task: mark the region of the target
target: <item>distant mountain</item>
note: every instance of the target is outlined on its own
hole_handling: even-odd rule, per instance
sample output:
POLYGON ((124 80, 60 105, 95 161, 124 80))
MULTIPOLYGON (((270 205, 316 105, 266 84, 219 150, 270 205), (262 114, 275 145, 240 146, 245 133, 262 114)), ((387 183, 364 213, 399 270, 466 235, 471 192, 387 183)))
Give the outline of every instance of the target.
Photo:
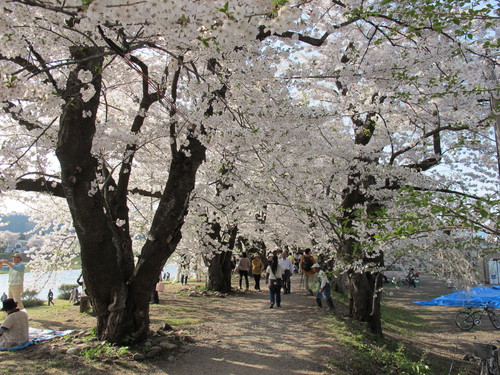
POLYGON ((19 214, 10 214, 12 215, 1 216, 1 223, 9 223, 5 226, 0 226, 0 231, 10 231, 16 233, 25 233, 31 230, 35 227, 35 224, 29 221, 29 217, 25 215, 19 214))

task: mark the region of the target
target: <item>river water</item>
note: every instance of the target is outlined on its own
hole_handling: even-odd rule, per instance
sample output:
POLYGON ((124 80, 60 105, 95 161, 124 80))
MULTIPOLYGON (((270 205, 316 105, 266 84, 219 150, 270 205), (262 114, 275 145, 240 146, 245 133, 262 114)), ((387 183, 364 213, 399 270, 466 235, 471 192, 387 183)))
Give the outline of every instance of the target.
MULTIPOLYGON (((52 289, 55 298, 58 298, 60 293, 58 289, 61 284, 76 284, 76 282, 81 273, 81 270, 76 270, 69 270, 52 272, 41 275, 30 272, 25 273, 24 282, 24 290, 36 290, 39 292, 37 297, 46 301, 49 289, 52 289)), ((4 292, 8 295, 8 274, 0 274, 0 296, 4 292)), ((176 277, 177 265, 167 264, 164 268, 163 272, 169 272, 172 279, 176 277)), ((81 286, 79 291, 81 292, 81 286)))

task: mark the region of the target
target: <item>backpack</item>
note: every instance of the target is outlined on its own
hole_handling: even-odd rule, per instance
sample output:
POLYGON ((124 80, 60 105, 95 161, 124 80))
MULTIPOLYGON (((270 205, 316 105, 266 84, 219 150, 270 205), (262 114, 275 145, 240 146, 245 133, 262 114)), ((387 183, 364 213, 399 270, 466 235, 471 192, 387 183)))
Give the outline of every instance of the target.
POLYGON ((312 268, 313 263, 312 262, 312 257, 310 256, 306 256, 308 257, 304 257, 304 260, 302 265, 302 269, 305 271, 310 271, 312 268))

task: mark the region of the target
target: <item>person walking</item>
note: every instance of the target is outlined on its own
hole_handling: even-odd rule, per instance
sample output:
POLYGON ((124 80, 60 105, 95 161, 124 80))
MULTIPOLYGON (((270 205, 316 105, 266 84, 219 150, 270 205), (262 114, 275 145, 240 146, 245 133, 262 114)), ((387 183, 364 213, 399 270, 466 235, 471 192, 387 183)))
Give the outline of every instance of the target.
POLYGON ((329 280, 325 272, 321 268, 319 264, 315 263, 312 267, 314 269, 318 272, 317 278, 318 284, 318 290, 316 296, 316 300, 318 308, 322 308, 322 299, 326 299, 329 310, 333 310, 334 306, 333 301, 331 297, 331 288, 329 280))
POLYGON ((48 296, 48 306, 52 305, 50 304, 54 305, 53 298, 54 295, 52 290, 50 288, 49 290, 47 298, 48 296))
POLYGON ((7 260, 6 259, 2 260, 0 264, 9 266, 9 282, 8 297, 13 299, 19 305, 17 305, 20 310, 24 309, 22 302, 22 297, 24 278, 25 266, 22 262, 22 255, 19 253, 15 253, 13 256, 13 261, 12 263, 7 260))
POLYGON ((239 279, 239 288, 242 289, 242 282, 243 276, 245 279, 246 289, 244 290, 248 291, 249 289, 249 281, 248 276, 252 265, 250 260, 248 257, 246 252, 243 252, 242 255, 241 259, 239 260, 237 268, 239 273, 240 278, 239 279))
POLYGON ((282 268, 279 264, 278 257, 277 255, 273 255, 271 263, 267 268, 266 273, 266 282, 269 286, 270 296, 270 308, 273 308, 276 303, 277 308, 281 306, 281 296, 280 292, 282 284, 282 279, 284 272, 282 268))
POLYGON ((311 249, 309 248, 305 250, 300 262, 300 267, 299 267, 301 271, 303 276, 305 289, 307 294, 311 296, 314 294, 309 284, 313 281, 314 277, 315 270, 312 266, 317 263, 311 253, 311 249))
POLYGON ((264 267, 264 265, 259 255, 257 254, 253 256, 252 263, 252 272, 255 284, 254 289, 260 292, 261 291, 260 286, 261 275, 264 267))
POLYGON ((288 253, 285 249, 280 255, 279 260, 279 264, 282 268, 284 272, 283 275, 283 294, 290 294, 291 290, 291 278, 293 267, 292 263, 288 256, 288 253))

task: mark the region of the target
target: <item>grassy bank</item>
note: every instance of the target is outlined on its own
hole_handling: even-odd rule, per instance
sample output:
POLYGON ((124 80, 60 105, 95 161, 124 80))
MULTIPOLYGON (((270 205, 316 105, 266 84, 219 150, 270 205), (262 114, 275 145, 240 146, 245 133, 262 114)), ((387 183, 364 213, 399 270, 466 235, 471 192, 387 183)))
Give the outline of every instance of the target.
MULTIPOLYGON (((331 318, 329 329, 337 339, 339 344, 346 348, 347 358, 337 359, 331 359, 332 366, 355 374, 372 375, 434 375, 449 374, 451 359, 437 356, 426 350, 422 350, 414 339, 428 328, 424 319, 408 310, 392 306, 382 303, 382 322, 384 333, 384 338, 371 334, 366 325, 346 318, 339 318, 338 314, 331 318)), ((455 364, 453 374, 470 375, 477 373, 477 367, 470 363, 455 364)), ((345 296, 335 295, 336 305, 347 309, 347 300, 345 296)))
MULTIPOLYGON (((21 350, 12 352, 4 351, 0 353, 0 374, 15 373, 22 374, 43 375, 47 374, 56 375, 112 375, 165 374, 158 370, 162 365, 164 358, 154 358, 139 362, 132 359, 134 353, 147 351, 146 346, 130 347, 120 347, 103 342, 98 342, 95 334, 96 318, 88 313, 80 313, 79 308, 68 301, 56 299, 54 306, 43 305, 27 309, 29 316, 30 326, 35 328, 59 330, 74 330, 73 334, 21 350), (70 354, 70 350, 90 342, 95 342, 94 346, 81 352, 77 355, 70 354)), ((210 303, 207 299, 200 304, 201 299, 194 300, 185 293, 179 292, 185 288, 178 284, 166 284, 166 290, 170 293, 175 293, 176 297, 175 303, 156 305, 151 305, 150 310, 151 328, 155 330, 167 323, 174 327, 176 332, 189 333, 214 318, 204 312, 205 303, 210 303)), ((191 282, 189 289, 201 288, 201 283, 191 282)))

